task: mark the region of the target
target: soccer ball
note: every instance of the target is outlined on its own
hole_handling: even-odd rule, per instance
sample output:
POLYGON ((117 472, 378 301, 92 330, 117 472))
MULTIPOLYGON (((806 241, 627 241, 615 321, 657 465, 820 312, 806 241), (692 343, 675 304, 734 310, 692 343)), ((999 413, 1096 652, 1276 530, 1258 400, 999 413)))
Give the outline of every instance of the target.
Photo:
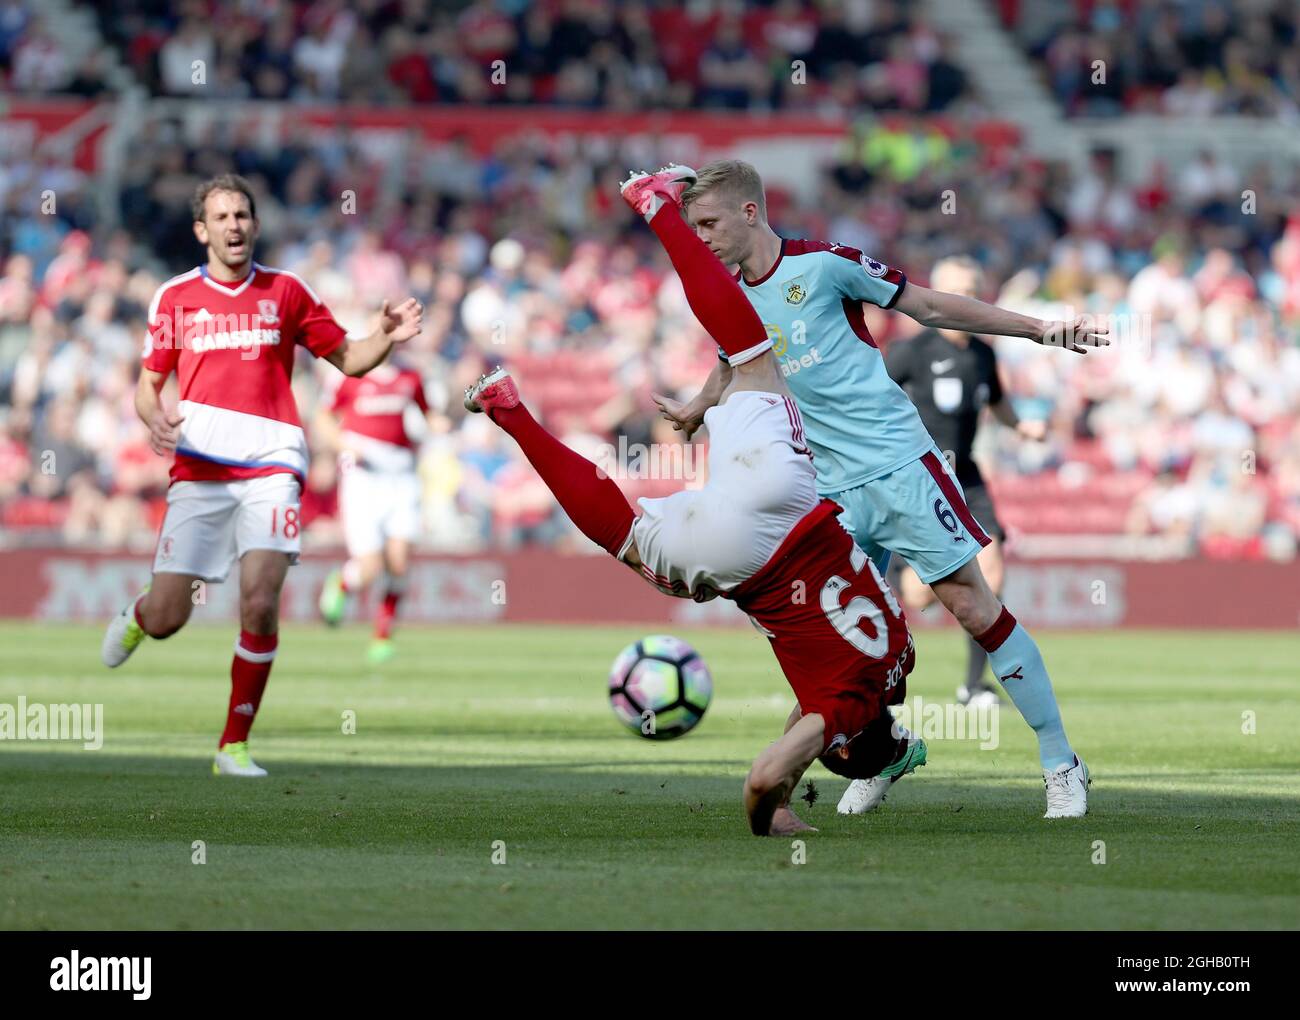
POLYGON ((615 715, 630 730, 649 739, 670 739, 687 733, 697 725, 708 707, 712 694, 712 677, 707 665, 689 644, 672 636, 653 635, 627 646, 612 663, 609 675, 609 699, 615 715))

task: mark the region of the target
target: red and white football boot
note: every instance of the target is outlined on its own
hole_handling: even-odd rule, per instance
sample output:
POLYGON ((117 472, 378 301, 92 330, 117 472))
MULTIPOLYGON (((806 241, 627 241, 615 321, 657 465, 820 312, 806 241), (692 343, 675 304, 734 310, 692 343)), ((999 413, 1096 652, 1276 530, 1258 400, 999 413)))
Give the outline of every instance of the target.
POLYGON ((633 172, 620 186, 621 195, 631 208, 641 214, 648 223, 666 202, 680 206, 682 194, 696 181, 696 172, 690 167, 679 165, 671 165, 652 174, 641 171, 633 172))
POLYGON ((487 412, 493 409, 506 409, 518 406, 520 402, 518 390, 514 380, 505 368, 498 366, 492 371, 480 377, 476 383, 465 390, 464 405, 469 412, 478 413, 487 412))

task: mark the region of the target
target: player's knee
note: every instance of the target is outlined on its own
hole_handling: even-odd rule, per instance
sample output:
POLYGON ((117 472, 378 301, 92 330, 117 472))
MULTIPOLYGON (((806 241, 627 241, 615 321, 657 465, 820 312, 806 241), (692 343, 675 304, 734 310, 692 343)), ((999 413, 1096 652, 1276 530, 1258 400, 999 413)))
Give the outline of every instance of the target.
POLYGON ((166 601, 155 600, 144 606, 140 615, 144 630, 149 637, 159 640, 167 638, 178 632, 188 621, 194 604, 188 600, 177 599, 166 601))
POLYGON ((1001 603, 990 592, 987 599, 972 593, 963 594, 949 607, 955 618, 970 634, 977 635, 983 633, 996 622, 1001 610, 1001 603))
POLYGON ((967 586, 954 586, 948 591, 947 607, 958 620, 964 625, 969 625, 974 613, 976 600, 974 594, 967 586))
POLYGON ((189 612, 183 614, 163 615, 156 617, 151 616, 147 621, 146 633, 152 638, 158 640, 165 639, 175 634, 184 626, 188 619, 189 612))
POLYGON ((258 588, 244 594, 241 600, 241 616, 245 627, 252 627, 261 633, 269 633, 278 622, 278 593, 265 589, 258 588))
POLYGON ((978 566, 973 562, 969 562, 953 575, 935 582, 932 587, 935 593, 951 613, 968 632, 979 634, 994 624, 1001 610, 1001 604, 990 588, 978 566))

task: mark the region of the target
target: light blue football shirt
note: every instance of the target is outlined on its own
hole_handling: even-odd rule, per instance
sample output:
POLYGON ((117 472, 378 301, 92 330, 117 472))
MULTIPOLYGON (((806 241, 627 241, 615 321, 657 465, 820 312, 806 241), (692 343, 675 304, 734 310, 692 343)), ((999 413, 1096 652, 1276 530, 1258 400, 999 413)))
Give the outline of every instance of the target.
POLYGON ((780 256, 768 274, 753 284, 741 279, 741 288, 764 323, 782 372, 802 415, 807 440, 813 453, 819 494, 832 495, 887 474, 922 456, 934 443, 908 396, 888 375, 882 355, 866 327, 861 304, 865 301, 886 309, 893 305, 907 282, 903 274, 850 247, 819 241, 783 239, 780 256))

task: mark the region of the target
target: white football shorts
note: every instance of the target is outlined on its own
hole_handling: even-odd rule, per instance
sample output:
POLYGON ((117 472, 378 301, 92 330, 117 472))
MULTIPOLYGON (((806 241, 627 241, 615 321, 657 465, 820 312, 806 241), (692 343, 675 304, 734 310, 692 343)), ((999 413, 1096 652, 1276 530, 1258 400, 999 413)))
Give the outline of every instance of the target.
POLYGON ((421 521, 420 503, 421 487, 419 476, 414 471, 378 472, 353 465, 340 470, 339 504, 348 556, 356 557, 381 552, 388 538, 412 542, 419 537, 421 521))
POLYGON ((765 565, 798 521, 818 505, 813 463, 804 438, 802 421, 792 400, 784 395, 759 391, 737 391, 704 415, 709 441, 706 482, 701 489, 683 491, 664 498, 639 499, 642 511, 631 530, 647 579, 665 592, 702 601, 733 589, 765 565))
POLYGON ((167 495, 168 506, 159 537, 153 568, 154 573, 189 574, 214 583, 226 580, 232 564, 250 550, 272 550, 286 552, 296 564, 301 548, 300 486, 296 476, 286 472, 235 481, 179 481, 172 484, 167 495))

